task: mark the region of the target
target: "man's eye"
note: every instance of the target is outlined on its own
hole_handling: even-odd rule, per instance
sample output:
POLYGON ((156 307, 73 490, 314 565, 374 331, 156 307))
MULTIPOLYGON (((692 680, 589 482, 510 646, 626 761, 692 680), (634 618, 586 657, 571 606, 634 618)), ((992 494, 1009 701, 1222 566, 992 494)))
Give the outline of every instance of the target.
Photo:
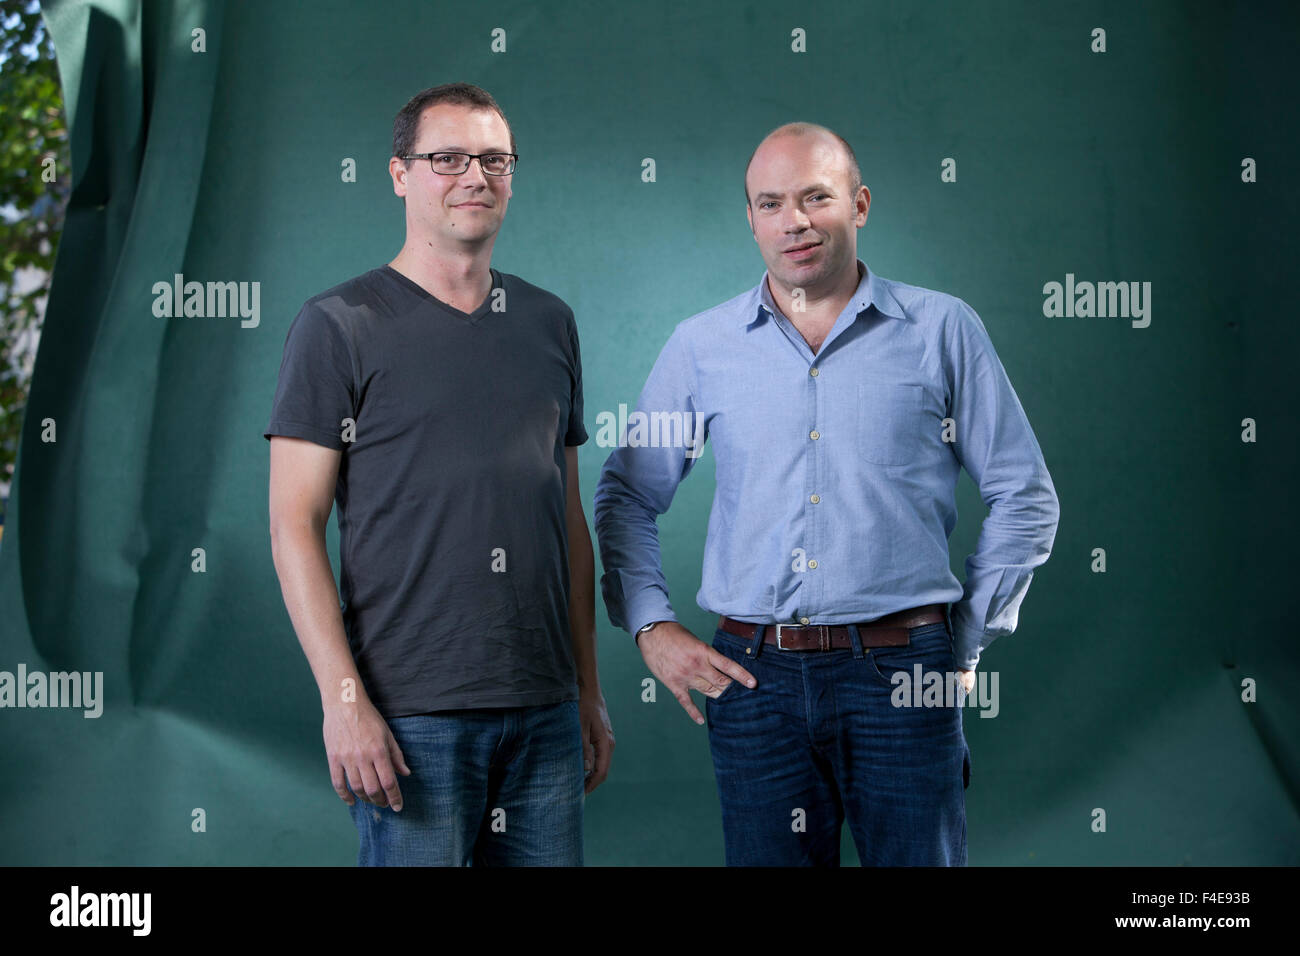
POLYGON ((484 161, 492 168, 501 168, 505 166, 506 160, 504 156, 498 154, 495 154, 484 157, 484 161))
POLYGON ((435 154, 434 159, 435 163, 443 165, 454 165, 460 162, 460 158, 454 154, 435 154))

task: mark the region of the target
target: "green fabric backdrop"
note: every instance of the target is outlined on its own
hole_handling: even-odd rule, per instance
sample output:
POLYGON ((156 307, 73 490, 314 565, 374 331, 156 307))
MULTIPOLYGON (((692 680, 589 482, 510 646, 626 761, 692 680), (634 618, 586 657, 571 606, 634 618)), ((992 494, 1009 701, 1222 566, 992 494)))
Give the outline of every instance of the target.
MULTIPOLYGON (((76 710, 0 709, 0 862, 38 864, 352 864, 357 836, 327 777, 317 691, 282 604, 268 544, 266 423, 286 329, 305 297, 392 258, 404 237, 401 207, 385 174, 393 116, 414 91, 453 79, 478 83, 497 96, 513 125, 523 157, 493 263, 557 293, 575 309, 584 348, 587 418, 632 402, 675 323, 754 285, 764 270, 741 208, 743 164, 768 129, 796 118, 829 124, 854 144, 874 200, 859 254, 880 275, 962 296, 981 314, 1036 431, 1062 503, 1054 555, 1034 579, 1015 635, 993 644, 980 665, 1001 675, 998 718, 965 717, 974 773, 967 797, 971 864, 1223 864, 1300 862, 1297 632, 1288 599, 1294 575, 1296 440, 1289 428, 1298 334, 1285 283, 1296 252, 1296 14, 1282 5, 989 3, 638 4, 244 3, 68 0, 47 5, 67 96, 74 180, 0 558, 0 671, 103 671, 105 711, 95 720, 76 710), (1065 277, 1152 282, 1152 324, 1042 315, 1042 285, 1065 277), (154 316, 152 286, 179 273, 188 279, 260 282, 261 322, 154 316), (1259 182, 1241 182, 1242 158, 1258 162, 1259 182), (1090 52, 1093 28, 1107 30, 1107 53, 1090 52), (1258 442, 1239 440, 1244 417, 1257 420, 1258 442), (807 53, 790 51, 792 29, 807 30, 807 53), (657 182, 641 182, 642 158, 657 160, 657 182), (957 160, 957 182, 940 181, 943 158, 957 160), (1258 702, 1240 700, 1245 677, 1257 680, 1258 702), (1093 548, 1106 549, 1107 573, 1091 571, 1093 548), (1107 811, 1107 832, 1092 832, 1093 808, 1107 811), (191 571, 192 549, 205 549, 206 571, 191 571), (341 179, 344 158, 356 159, 356 183, 341 179), (506 52, 491 51, 493 29, 505 30, 506 52), (57 441, 42 441, 42 420, 55 420, 57 441), (206 52, 192 51, 193 28, 205 30, 206 52)), ((618 744, 610 780, 586 803, 589 864, 719 864, 720 822, 706 737, 667 695, 642 703, 643 661, 598 604, 601 673, 618 744)), ((681 489, 661 528, 673 600, 686 625, 707 635, 712 623, 694 604, 712 485, 711 457, 681 489)), ((959 578, 986 509, 964 474, 951 559, 959 578)), ((579 454, 586 509, 607 451, 591 441, 579 454)))

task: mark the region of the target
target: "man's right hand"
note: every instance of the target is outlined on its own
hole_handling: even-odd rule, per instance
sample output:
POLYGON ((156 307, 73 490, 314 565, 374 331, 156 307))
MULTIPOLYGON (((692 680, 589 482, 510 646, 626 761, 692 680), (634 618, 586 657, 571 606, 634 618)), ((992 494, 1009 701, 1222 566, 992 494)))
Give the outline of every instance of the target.
POLYGON ((638 644, 647 665, 662 684, 669 689, 690 717, 699 725, 706 721, 688 694, 692 689, 714 698, 718 697, 733 680, 741 680, 749 689, 756 686, 756 679, 740 665, 705 644, 677 622, 665 621, 639 636, 638 644))
POLYGON ((356 701, 332 703, 325 706, 323 732, 333 787, 343 801, 350 806, 355 804, 354 793, 365 801, 380 807, 391 806, 394 811, 401 811, 402 799, 395 773, 410 775, 411 771, 387 724, 370 701, 364 698, 356 701))

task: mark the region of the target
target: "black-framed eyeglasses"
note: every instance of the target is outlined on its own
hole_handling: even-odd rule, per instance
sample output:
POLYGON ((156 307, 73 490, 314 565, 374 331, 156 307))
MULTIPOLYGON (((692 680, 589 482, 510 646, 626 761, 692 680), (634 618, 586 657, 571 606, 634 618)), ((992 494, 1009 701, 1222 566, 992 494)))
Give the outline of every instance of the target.
POLYGON ((486 175, 501 176, 510 175, 514 170, 519 154, 505 153, 470 154, 461 152, 442 151, 430 153, 414 154, 401 157, 405 160, 428 159, 433 172, 444 175, 459 175, 465 172, 469 167, 471 160, 478 159, 482 170, 486 175))

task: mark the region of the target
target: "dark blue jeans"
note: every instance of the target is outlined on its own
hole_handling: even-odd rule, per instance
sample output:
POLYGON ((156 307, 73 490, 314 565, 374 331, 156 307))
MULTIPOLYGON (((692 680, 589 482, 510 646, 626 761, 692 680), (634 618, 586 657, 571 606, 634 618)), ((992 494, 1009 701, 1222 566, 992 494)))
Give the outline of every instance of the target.
POLYGON ((817 651, 785 651, 762 643, 762 633, 747 641, 718 629, 712 647, 752 672, 758 683, 753 690, 734 680, 719 697, 705 699, 710 742, 722 812, 727 865, 838 866, 841 828, 846 815, 862 865, 917 865, 962 866, 966 865, 965 789, 969 783, 969 752, 962 729, 962 706, 896 706, 895 673, 955 672, 951 637, 945 622, 910 628, 908 646, 817 651))
POLYGON ((358 866, 583 865, 584 762, 577 700, 547 706, 449 711, 386 720, 412 774, 397 777, 404 805, 400 813, 357 799, 350 811, 360 837, 358 866))

